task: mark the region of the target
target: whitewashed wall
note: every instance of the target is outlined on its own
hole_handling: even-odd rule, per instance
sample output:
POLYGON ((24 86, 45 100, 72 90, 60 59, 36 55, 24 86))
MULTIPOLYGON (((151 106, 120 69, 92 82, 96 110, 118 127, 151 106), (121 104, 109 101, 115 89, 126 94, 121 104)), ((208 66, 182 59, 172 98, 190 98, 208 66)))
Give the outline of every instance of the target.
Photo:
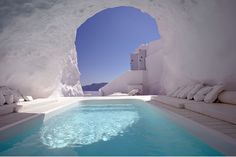
POLYGON ((177 75, 175 71, 171 71, 168 69, 168 65, 166 62, 167 57, 162 54, 163 50, 162 49, 162 45, 163 45, 161 40, 157 40, 152 42, 147 46, 146 69, 147 68, 146 72, 144 76, 144 80, 143 85, 144 83, 145 94, 164 94, 170 90, 176 88, 177 86, 181 86, 192 82, 197 82, 197 80, 193 81, 183 77, 179 77, 178 79, 178 73, 177 75))
MULTIPOLYGON (((235 69, 236 65, 236 44, 235 40, 236 34, 236 1, 234 0, 127 0, 123 1, 117 0, 107 1, 109 0, 57 0, 53 1, 49 0, 20 0, 20 4, 18 0, 0 0, 0 86, 5 85, 19 90, 25 95, 32 95, 35 97, 47 97, 51 95, 70 95, 70 93, 64 93, 63 91, 74 92, 78 95, 82 94, 80 86, 79 72, 74 61, 75 58, 71 60, 69 53, 74 50, 75 31, 85 20, 104 9, 119 6, 130 6, 138 8, 154 17, 157 23, 161 37, 161 50, 153 53, 159 53, 148 59, 148 66, 152 68, 148 70, 146 78, 147 90, 151 92, 165 91, 174 88, 175 84, 184 83, 191 81, 202 81, 210 83, 224 83, 228 89, 236 90, 236 73, 235 69), (71 68, 78 72, 75 72, 66 69, 68 61, 72 60, 71 68), (157 65, 157 71, 152 67, 157 65), (74 80, 69 80, 65 81, 65 78, 74 80)), ((76 57, 75 50, 73 57, 76 57)))
POLYGON ((118 92, 124 93, 128 93, 128 87, 129 85, 138 84, 142 84, 143 82, 144 71, 140 70, 134 70, 132 71, 127 71, 119 77, 112 81, 108 84, 106 85, 102 88, 100 90, 103 96, 104 95, 109 95, 118 92))

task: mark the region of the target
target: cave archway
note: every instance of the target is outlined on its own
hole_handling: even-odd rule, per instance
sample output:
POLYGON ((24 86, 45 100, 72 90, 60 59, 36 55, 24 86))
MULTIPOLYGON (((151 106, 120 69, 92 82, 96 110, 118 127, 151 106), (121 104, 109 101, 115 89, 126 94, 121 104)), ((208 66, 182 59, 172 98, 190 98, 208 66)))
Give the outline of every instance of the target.
POLYGON ((113 8, 105 9, 91 17, 87 20, 77 29, 77 33, 75 43, 77 54, 79 69, 81 74, 81 85, 89 85, 82 88, 87 91, 97 91, 105 82, 109 82, 129 69, 129 58, 131 53, 134 53, 138 46, 151 42, 151 41, 160 39, 160 37, 155 19, 148 14, 143 12, 139 9, 132 7, 122 6, 113 8))
POLYGON ((21 3, 15 3, 2 0, 0 9, 2 13, 0 16, 1 20, 0 33, 0 85, 7 86, 20 90, 25 95, 31 95, 36 98, 41 97, 47 97, 51 95, 80 95, 81 91, 74 41, 76 34, 75 30, 90 17, 107 8, 122 6, 128 6, 137 8, 155 18, 158 25, 158 29, 161 34, 160 47, 160 52, 164 58, 163 60, 165 71, 160 81, 162 88, 168 89, 171 82, 177 85, 176 78, 182 82, 182 79, 203 81, 210 80, 209 83, 225 83, 227 88, 232 90, 236 88, 233 84, 236 77, 235 70, 235 46, 234 41, 236 23, 234 19, 236 2, 233 0, 221 2, 222 1, 208 1, 158 0, 136 1, 130 0, 122 1, 118 0, 80 1, 75 0, 67 1, 49 1, 37 2, 21 1, 21 3), (71 94, 67 92, 76 91, 71 94))

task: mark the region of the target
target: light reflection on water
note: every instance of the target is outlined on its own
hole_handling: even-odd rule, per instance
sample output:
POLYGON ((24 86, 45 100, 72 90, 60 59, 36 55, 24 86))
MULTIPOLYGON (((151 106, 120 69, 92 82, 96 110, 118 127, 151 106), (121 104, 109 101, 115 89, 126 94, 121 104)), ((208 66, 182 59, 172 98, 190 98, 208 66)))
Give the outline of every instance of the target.
POLYGON ((88 102, 84 102, 81 104, 74 104, 64 112, 58 114, 53 116, 44 123, 44 125, 34 129, 28 130, 26 135, 20 134, 15 139, 10 139, 4 142, 0 143, 0 155, 28 155, 65 156, 72 155, 109 156, 115 156, 119 155, 124 156, 130 156, 173 155, 222 155, 221 153, 210 146, 177 123, 168 118, 167 113, 160 109, 147 103, 140 101, 130 100, 124 100, 120 101, 116 100, 96 101, 89 100, 88 102))
POLYGON ((114 136, 122 135, 126 130, 139 120, 139 115, 134 106, 131 104, 114 105, 114 106, 111 105, 91 106, 90 105, 78 107, 78 108, 64 114, 60 114, 55 118, 49 119, 46 124, 42 127, 41 132, 41 137, 42 143, 46 145, 50 148, 61 148, 69 146, 78 145, 86 145, 91 144, 97 142, 101 140, 106 141, 110 140, 114 136))

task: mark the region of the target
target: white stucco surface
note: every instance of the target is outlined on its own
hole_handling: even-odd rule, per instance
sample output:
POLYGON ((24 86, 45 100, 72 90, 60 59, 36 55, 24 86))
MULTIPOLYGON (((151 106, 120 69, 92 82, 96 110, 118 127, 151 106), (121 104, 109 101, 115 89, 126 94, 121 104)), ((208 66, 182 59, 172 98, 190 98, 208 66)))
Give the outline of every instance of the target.
POLYGON ((110 95, 117 92, 127 93, 129 92, 128 90, 130 85, 142 85, 143 83, 143 76, 145 73, 145 71, 141 70, 134 70, 130 71, 130 70, 126 72, 119 77, 118 77, 112 81, 102 88, 101 87, 100 94, 103 95, 110 95))
POLYGON ((177 84, 192 81, 203 81, 210 84, 219 83, 225 84, 228 89, 236 90, 236 73, 235 69, 236 65, 236 46, 235 42, 236 30, 236 22, 235 18, 236 12, 236 0, 230 0, 145 0, 124 0, 126 1, 114 0, 110 1, 106 0, 69 0, 34 0, 30 1, 26 0, 0 0, 0 85, 5 85, 19 90, 25 95, 31 95, 35 97, 47 97, 51 95, 82 95, 79 77, 79 72, 77 68, 76 55, 74 49, 75 31, 85 20, 104 9, 119 6, 132 6, 148 13, 156 20, 161 37, 159 44, 154 46, 159 51, 153 51, 147 59, 147 68, 149 67, 146 84, 149 92, 164 92, 172 88, 177 84))

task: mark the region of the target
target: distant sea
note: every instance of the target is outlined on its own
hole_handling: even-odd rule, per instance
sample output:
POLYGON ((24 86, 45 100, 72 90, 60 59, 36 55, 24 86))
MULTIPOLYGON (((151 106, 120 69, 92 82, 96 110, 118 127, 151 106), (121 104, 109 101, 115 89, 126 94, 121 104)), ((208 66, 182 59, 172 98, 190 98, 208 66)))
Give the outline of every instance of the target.
POLYGON ((98 90, 107 84, 108 83, 105 82, 101 83, 93 83, 89 85, 83 86, 82 87, 83 91, 85 96, 99 96, 99 94, 98 90))
POLYGON ((99 93, 99 91, 82 91, 84 92, 84 96, 100 96, 99 93))
POLYGON ((104 82, 102 83, 93 83, 89 85, 82 86, 83 91, 97 91, 108 83, 104 82))

